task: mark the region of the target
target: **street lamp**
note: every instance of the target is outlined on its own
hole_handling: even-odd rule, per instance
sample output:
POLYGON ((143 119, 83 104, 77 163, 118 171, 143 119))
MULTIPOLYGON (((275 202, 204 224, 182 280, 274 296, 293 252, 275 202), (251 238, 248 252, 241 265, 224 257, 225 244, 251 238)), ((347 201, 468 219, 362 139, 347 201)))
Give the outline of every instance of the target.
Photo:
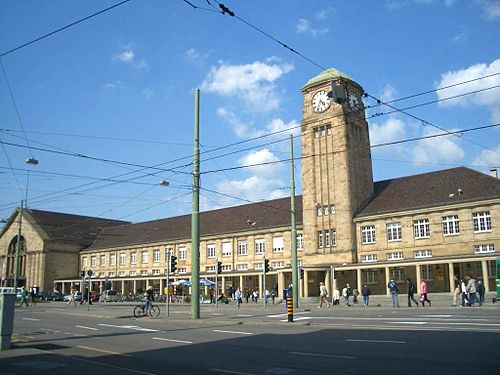
MULTIPOLYGON (((28 204, 28 196, 29 182, 30 170, 28 170, 27 173, 26 189, 25 194, 25 205, 27 208, 28 204)), ((25 160, 25 163, 32 165, 38 165, 39 162, 36 158, 32 157, 25 160)))

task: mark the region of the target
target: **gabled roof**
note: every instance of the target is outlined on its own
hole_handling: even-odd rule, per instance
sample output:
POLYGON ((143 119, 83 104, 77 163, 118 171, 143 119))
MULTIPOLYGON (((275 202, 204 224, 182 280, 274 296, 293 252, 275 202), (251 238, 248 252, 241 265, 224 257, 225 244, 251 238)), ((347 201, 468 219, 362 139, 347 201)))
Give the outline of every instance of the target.
MULTIPOLYGON (((200 237, 237 233, 247 231, 262 230, 290 226, 291 222, 290 205, 290 197, 255 203, 203 212, 200 213, 200 237)), ((189 240, 191 236, 191 214, 176 217, 134 224, 128 224, 112 227, 104 228, 88 250, 155 243, 166 243, 178 240, 189 240)), ((296 224, 302 226, 302 197, 298 196, 295 200, 296 224)))
POLYGON ((377 182, 374 185, 374 198, 358 213, 357 217, 427 208, 491 199, 500 197, 500 180, 482 173, 463 167, 451 169, 377 182))
POLYGON ((24 215, 28 215, 32 217, 34 226, 37 226, 47 234, 49 240, 69 242, 76 243, 84 247, 88 246, 92 243, 103 228, 110 226, 115 226, 120 224, 129 223, 124 221, 106 219, 84 216, 62 213, 45 211, 33 209, 23 209, 24 215))

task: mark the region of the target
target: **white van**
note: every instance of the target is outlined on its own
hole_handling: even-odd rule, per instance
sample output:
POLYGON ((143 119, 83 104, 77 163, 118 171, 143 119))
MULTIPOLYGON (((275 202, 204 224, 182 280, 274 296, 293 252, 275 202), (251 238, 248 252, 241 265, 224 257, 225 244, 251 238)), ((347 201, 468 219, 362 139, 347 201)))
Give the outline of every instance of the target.
POLYGON ((11 293, 11 294, 15 292, 14 290, 16 289, 16 295, 17 297, 21 297, 21 288, 7 287, 1 287, 0 289, 0 293, 4 294, 5 293, 11 293))

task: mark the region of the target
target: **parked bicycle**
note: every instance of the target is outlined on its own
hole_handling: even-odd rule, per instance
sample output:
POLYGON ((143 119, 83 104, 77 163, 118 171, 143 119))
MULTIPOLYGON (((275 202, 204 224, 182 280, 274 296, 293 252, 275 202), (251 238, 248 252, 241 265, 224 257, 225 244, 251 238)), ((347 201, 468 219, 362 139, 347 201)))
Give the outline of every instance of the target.
POLYGON ((146 303, 142 303, 144 304, 138 305, 134 308, 134 315, 137 319, 138 318, 148 315, 152 318, 157 318, 160 314, 160 309, 158 306, 151 303, 149 305, 146 309, 146 303))

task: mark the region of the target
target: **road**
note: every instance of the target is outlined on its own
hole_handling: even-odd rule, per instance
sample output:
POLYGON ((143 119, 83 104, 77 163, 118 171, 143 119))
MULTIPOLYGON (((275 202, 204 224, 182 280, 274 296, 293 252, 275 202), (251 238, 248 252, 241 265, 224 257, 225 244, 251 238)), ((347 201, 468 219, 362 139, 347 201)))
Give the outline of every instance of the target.
POLYGON ((88 312, 86 306, 66 307, 61 303, 49 303, 16 310, 14 344, 12 349, 0 352, 0 374, 146 374, 238 374, 329 374, 336 372, 343 374, 411 374, 415 373, 464 374, 500 374, 500 357, 498 353, 500 333, 500 308, 499 304, 476 308, 404 308, 372 307, 365 309, 361 307, 345 308, 341 307, 317 309, 313 304, 303 306, 294 312, 294 323, 289 323, 283 306, 243 305, 239 311, 229 304, 217 307, 202 305, 200 320, 191 320, 189 306, 171 306, 169 318, 165 317, 165 309, 162 305, 162 314, 159 319, 142 318, 137 320, 131 316, 132 305, 116 304, 93 304, 88 312))

